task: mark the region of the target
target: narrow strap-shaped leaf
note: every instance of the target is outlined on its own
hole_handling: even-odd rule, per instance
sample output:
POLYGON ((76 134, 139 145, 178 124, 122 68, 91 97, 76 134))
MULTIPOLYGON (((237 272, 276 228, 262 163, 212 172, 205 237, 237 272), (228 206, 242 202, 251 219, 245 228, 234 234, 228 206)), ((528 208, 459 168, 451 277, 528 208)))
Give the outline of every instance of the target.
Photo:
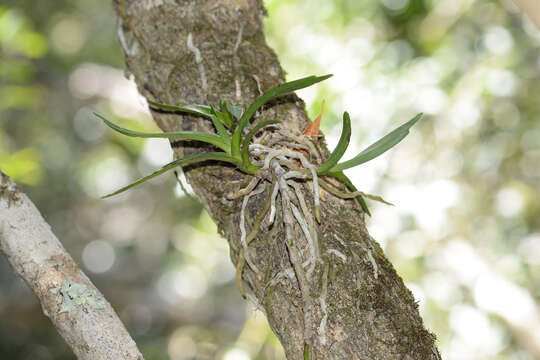
POLYGON ((230 144, 231 138, 230 134, 229 134, 225 128, 224 124, 221 119, 219 115, 223 115, 220 113, 212 107, 211 108, 211 109, 214 115, 211 119, 218 134, 223 140, 225 142, 229 144, 230 144))
POLYGON ((234 157, 240 157, 240 147, 242 132, 250 119, 260 107, 272 98, 286 93, 304 88, 331 77, 332 75, 327 75, 318 77, 316 76, 311 76, 284 83, 272 88, 256 99, 241 116, 237 127, 232 137, 232 141, 231 150, 234 157))
POLYGON ((210 118, 214 116, 209 106, 196 104, 183 106, 178 106, 160 103, 152 101, 147 99, 147 101, 151 106, 165 110, 185 112, 197 115, 205 116, 210 118))
POLYGON ((228 127, 230 128, 231 122, 224 119, 221 113, 210 106, 196 104, 183 106, 177 106, 159 103, 146 99, 151 106, 159 108, 166 110, 173 111, 185 112, 210 118, 213 122, 217 129, 216 123, 220 120, 228 127))
POLYGON ((397 128, 365 149, 353 158, 337 165, 331 168, 332 172, 342 171, 343 170, 362 164, 375 158, 382 154, 397 144, 408 135, 410 129, 416 122, 422 118, 423 114, 421 113, 397 128))
MULTIPOLYGON (((357 189, 352 182, 344 173, 340 171, 341 172, 331 172, 326 175, 336 178, 346 184, 350 191, 355 192, 357 191, 357 189)), ((371 216, 371 214, 367 205, 364 199, 361 195, 360 195, 355 198, 359 201, 359 202, 363 210, 370 216, 371 216)))
POLYGON ((340 138, 336 147, 333 151, 328 159, 317 169, 317 173, 322 175, 326 173, 333 167, 337 164, 344 154, 350 142, 351 132, 351 121, 348 113, 344 111, 343 118, 343 126, 340 138))
POLYGON ((184 166, 200 162, 212 160, 219 161, 228 162, 234 164, 237 166, 240 164, 236 160, 224 153, 218 152, 213 152, 209 153, 206 153, 191 155, 174 161, 164 166, 160 169, 147 176, 144 177, 120 189, 112 193, 102 197, 103 198, 107 198, 116 195, 125 191, 137 185, 155 177, 161 174, 178 166, 184 166))
POLYGON ((173 138, 185 140, 192 140, 199 141, 211 144, 219 148, 228 153, 230 150, 230 145, 217 135, 209 134, 198 132, 185 131, 183 132, 174 132, 152 133, 147 133, 135 131, 123 128, 109 121, 102 116, 96 113, 93 114, 99 117, 107 126, 120 133, 131 137, 150 138, 173 138))
POLYGON ((241 153, 243 165, 246 171, 251 173, 255 173, 260 170, 250 162, 249 155, 249 145, 254 135, 261 129, 266 126, 276 124, 281 122, 278 120, 267 120, 259 123, 254 126, 248 133, 244 139, 242 145, 241 153))
POLYGON ((230 112, 227 105, 229 103, 225 100, 222 100, 220 104, 221 108, 221 115, 222 121, 226 124, 229 129, 233 129, 232 128, 236 122, 236 120, 233 115, 230 112))

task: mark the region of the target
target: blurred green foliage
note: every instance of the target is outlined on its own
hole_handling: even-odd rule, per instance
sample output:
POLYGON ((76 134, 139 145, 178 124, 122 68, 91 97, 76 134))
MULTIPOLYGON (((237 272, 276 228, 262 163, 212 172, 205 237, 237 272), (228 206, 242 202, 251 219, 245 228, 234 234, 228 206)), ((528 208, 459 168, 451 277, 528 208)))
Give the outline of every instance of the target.
MULTIPOLYGON (((321 85, 300 92, 313 116, 324 98, 328 104, 322 125, 332 149, 339 136, 342 110, 350 112, 357 144, 351 144, 348 156, 420 111, 429 115, 396 150, 348 174, 361 191, 376 192, 397 205, 393 209, 374 204, 369 228, 415 295, 426 324, 437 336, 444 359, 532 360, 540 357, 540 184, 540 32, 529 20, 523 18, 511 1, 465 0, 266 0, 269 16, 264 20, 269 42, 279 55, 290 80, 311 74, 332 73, 336 76, 321 85)), ((240 298, 235 286, 226 243, 199 204, 182 195, 171 174, 107 202, 98 197, 170 161, 166 142, 133 140, 107 131, 90 113, 96 110, 124 127, 146 131, 157 131, 132 85, 122 77, 123 58, 116 37, 115 17, 109 1, 6 1, 0 5, 0 167, 22 185, 64 244, 114 306, 148 359, 283 359, 282 351, 262 316, 240 298)), ((5 261, 0 259, 0 359, 74 359, 24 284, 14 277, 5 261)))

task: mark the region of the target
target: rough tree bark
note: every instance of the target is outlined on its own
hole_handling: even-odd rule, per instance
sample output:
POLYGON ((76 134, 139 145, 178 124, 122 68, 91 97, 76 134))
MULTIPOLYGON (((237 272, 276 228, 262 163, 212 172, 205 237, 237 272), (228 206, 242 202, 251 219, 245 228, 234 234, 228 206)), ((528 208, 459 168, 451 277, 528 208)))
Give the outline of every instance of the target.
MULTIPOLYGON (((343 200, 321 190, 321 210, 324 220, 318 227, 321 257, 308 283, 309 292, 301 291, 295 270, 276 281, 276 276, 293 267, 280 221, 276 222, 270 231, 264 221, 255 246, 250 249, 250 258, 265 275, 259 276, 248 266, 244 267, 243 278, 255 301, 266 314, 270 325, 282 343, 288 359, 303 359, 306 352, 310 359, 439 359, 434 336, 424 328, 414 298, 376 243, 367 232, 361 208, 352 200, 343 200)), ((115 0, 114 5, 119 18, 118 35, 124 51, 128 74, 133 74, 141 94, 154 101, 178 105, 198 103, 218 106, 221 99, 246 106, 263 91, 284 81, 284 73, 274 52, 265 43, 262 21, 265 11, 261 0, 115 0)), ((237 191, 248 183, 250 177, 229 166, 206 164, 184 168, 188 180, 217 224, 220 234, 228 239, 232 260, 236 265, 241 248, 239 222, 242 200, 227 200, 226 195, 237 191)), ((300 134, 309 122, 302 101, 292 94, 268 103, 254 121, 280 119, 289 133, 300 134)), ((154 119, 163 131, 195 130, 213 132, 210 122, 198 117, 153 111, 154 119)), ((269 195, 266 191, 252 198, 248 206, 247 227, 251 228, 269 195)), ((294 228, 298 235, 290 249, 304 258, 309 245, 299 229, 294 228)), ((176 156, 209 150, 191 144, 172 142, 176 156)), ((308 185, 302 184, 306 198, 313 196, 308 185)), ((329 156, 322 138, 320 144, 329 156)))
POLYGON ((143 360, 142 356, 112 307, 66 251, 36 208, 26 195, 19 191, 14 182, 0 170, 0 248, 15 272, 28 284, 40 302, 44 313, 50 320, 78 358, 82 360, 106 360, 110 359, 143 360))

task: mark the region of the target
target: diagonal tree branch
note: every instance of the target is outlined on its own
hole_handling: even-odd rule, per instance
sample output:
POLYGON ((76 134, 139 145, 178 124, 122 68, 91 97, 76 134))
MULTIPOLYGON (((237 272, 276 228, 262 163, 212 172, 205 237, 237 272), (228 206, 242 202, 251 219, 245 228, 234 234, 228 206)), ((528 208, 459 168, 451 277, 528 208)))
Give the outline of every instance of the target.
POLYGON ((50 318, 57 330, 79 359, 98 360, 114 359, 143 360, 142 356, 112 307, 66 251, 34 205, 16 186, 14 182, 0 169, 0 248, 16 273, 27 283, 40 301, 44 314, 50 318))
MULTIPOLYGON (((288 359, 440 359, 434 343, 435 338, 424 327, 413 297, 366 229, 362 210, 353 199, 341 199, 324 190, 320 193, 322 221, 316 228, 316 245, 310 242, 307 235, 309 224, 300 225, 299 208, 303 207, 313 214, 312 200, 315 183, 310 181, 272 184, 281 192, 281 205, 273 207, 276 218, 271 227, 267 216, 260 220, 272 195, 272 186, 249 193, 244 197, 231 197, 254 179, 232 167, 215 164, 184 168, 187 178, 218 226, 219 232, 229 241, 232 261, 237 264, 238 278, 248 296, 266 313, 269 323, 283 345, 288 359), (286 206, 288 186, 298 188, 297 205, 286 206), (317 258, 310 273, 305 272, 304 264, 314 247, 317 258), (246 253, 246 231, 250 234, 258 230, 246 253)), ((118 33, 124 52, 128 73, 133 74, 141 94, 153 101, 175 105, 198 104, 218 106, 222 99, 246 107, 262 92, 283 82, 284 74, 274 52, 266 45, 262 23, 264 11, 261 0, 188 0, 166 1, 144 0, 114 0, 114 4, 119 18, 118 33)), ((282 132, 298 137, 309 123, 302 101, 292 94, 269 102, 256 117, 255 122, 276 119, 282 120, 282 132)), ((154 119, 163 131, 201 131, 213 133, 210 121, 193 116, 154 111, 154 119)), ((210 149, 172 142, 177 157, 205 151, 210 149)), ((325 159, 329 154, 322 137, 317 144, 325 159)), ((330 178, 331 185, 343 191, 344 185, 330 178)))

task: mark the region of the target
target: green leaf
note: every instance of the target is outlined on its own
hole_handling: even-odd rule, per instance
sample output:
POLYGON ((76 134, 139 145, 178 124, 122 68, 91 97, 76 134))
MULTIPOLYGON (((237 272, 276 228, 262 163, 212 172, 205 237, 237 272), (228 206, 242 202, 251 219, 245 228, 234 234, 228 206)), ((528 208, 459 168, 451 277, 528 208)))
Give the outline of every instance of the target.
POLYGON ((219 161, 228 162, 238 166, 240 165, 237 160, 234 159, 228 155, 220 152, 211 152, 209 153, 197 154, 184 157, 185 158, 178 159, 164 166, 160 169, 147 176, 144 177, 112 193, 102 197, 103 198, 107 198, 116 195, 125 191, 137 185, 153 178, 165 172, 178 166, 184 166, 200 162, 212 160, 219 161))
POLYGON ((196 104, 183 106, 183 107, 158 103, 147 99, 147 101, 151 106, 159 108, 170 111, 176 111, 189 113, 210 118, 219 134, 219 126, 224 124, 230 129, 231 123, 221 112, 214 109, 210 106, 200 105, 196 104), (222 124, 217 123, 222 122, 222 124))
POLYGON ((332 167, 330 171, 335 172, 341 171, 362 164, 375 158, 382 154, 397 144, 408 135, 410 129, 416 122, 422 118, 423 114, 421 113, 397 128, 376 142, 372 144, 353 158, 349 160, 332 167))
MULTIPOLYGON (((220 115, 223 115, 220 113, 212 107, 211 108, 211 109, 214 115, 211 119, 218 134, 226 143, 230 144, 231 138, 230 134, 229 134, 225 128, 224 124, 221 119, 220 115)), ((230 145, 229 148, 230 150, 230 145)))
POLYGON ((328 159, 317 169, 317 173, 322 175, 326 173, 333 167, 337 164, 344 154, 350 142, 351 130, 351 121, 348 113, 344 111, 343 118, 343 126, 340 138, 336 147, 333 151, 328 159))
POLYGON ((215 115, 212 112, 212 108, 208 106, 195 104, 191 105, 181 106, 177 106, 159 103, 147 99, 147 101, 151 106, 165 110, 174 111, 185 112, 197 115, 204 116, 211 118, 215 115))
POLYGON ((320 76, 322 77, 311 76, 284 83, 272 88, 256 99, 241 116, 239 123, 232 137, 231 149, 233 157, 240 157, 240 146, 243 129, 258 109, 273 97, 297 90, 307 87, 333 76, 331 75, 320 76))
POLYGON ((120 133, 131 137, 150 138, 173 138, 185 140, 192 140, 199 141, 211 144, 219 148, 228 153, 230 150, 230 145, 217 135, 209 134, 198 132, 185 131, 183 132, 174 132, 152 133, 147 133, 129 130, 121 127, 109 121, 101 115, 94 113, 94 115, 103 120, 105 124, 114 130, 120 133))
POLYGON ((226 126, 231 130, 233 126, 234 128, 235 121, 232 114, 229 111, 226 105, 227 105, 227 101, 226 100, 222 100, 220 104, 221 108, 220 118, 226 126))
MULTIPOLYGON (((326 175, 331 176, 341 181, 346 184, 350 191, 354 192, 358 190, 357 189, 352 182, 343 172, 339 171, 340 172, 330 172, 326 175)), ((367 205, 363 197, 359 195, 356 198, 359 202, 363 210, 370 216, 371 216, 371 214, 367 205)))
POLYGON ((249 144, 254 135, 261 129, 266 126, 276 124, 281 122, 278 120, 267 120, 259 123, 254 126, 248 133, 244 139, 242 146, 241 153, 244 170, 251 173, 255 173, 260 170, 250 162, 249 155, 249 144))
POLYGON ((228 127, 230 127, 230 122, 227 121, 227 119, 223 119, 224 117, 222 113, 216 110, 212 106, 200 105, 196 104, 183 106, 177 106, 159 103, 146 99, 151 106, 159 108, 166 110, 173 111, 185 112, 193 114, 207 117, 211 119, 219 134, 220 132, 219 128, 224 124, 228 127))
POLYGON ((243 111, 243 109, 241 105, 233 105, 226 102, 226 107, 229 112, 230 113, 238 120, 240 119, 243 111))

